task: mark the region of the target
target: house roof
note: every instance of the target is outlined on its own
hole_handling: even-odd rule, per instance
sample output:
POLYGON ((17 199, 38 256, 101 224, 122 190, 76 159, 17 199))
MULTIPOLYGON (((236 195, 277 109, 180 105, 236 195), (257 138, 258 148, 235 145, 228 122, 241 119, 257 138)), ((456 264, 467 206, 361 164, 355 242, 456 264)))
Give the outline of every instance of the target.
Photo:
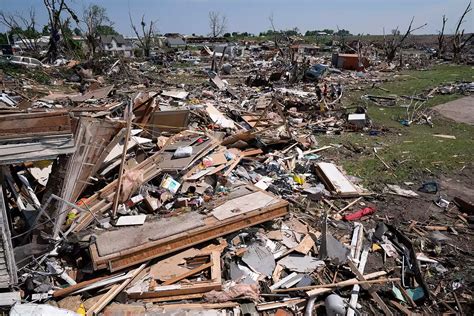
POLYGON ((126 41, 122 35, 101 35, 100 38, 102 43, 105 44, 110 44, 114 39, 117 43, 118 44, 126 44, 126 41))
POLYGON ((167 41, 168 45, 172 46, 181 45, 186 45, 186 44, 185 40, 179 37, 170 37, 166 39, 168 40, 167 41))
POLYGON ((167 33, 163 35, 165 36, 164 37, 170 38, 171 36, 171 38, 182 37, 182 35, 178 33, 167 33))

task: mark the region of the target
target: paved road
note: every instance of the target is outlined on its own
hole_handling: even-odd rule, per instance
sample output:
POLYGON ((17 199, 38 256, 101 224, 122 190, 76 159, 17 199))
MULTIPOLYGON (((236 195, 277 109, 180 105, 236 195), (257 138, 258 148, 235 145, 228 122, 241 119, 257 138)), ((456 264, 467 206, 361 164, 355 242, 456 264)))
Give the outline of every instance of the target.
POLYGON ((434 107, 435 110, 445 117, 453 120, 457 122, 466 123, 474 126, 474 96, 468 96, 443 104, 434 107))

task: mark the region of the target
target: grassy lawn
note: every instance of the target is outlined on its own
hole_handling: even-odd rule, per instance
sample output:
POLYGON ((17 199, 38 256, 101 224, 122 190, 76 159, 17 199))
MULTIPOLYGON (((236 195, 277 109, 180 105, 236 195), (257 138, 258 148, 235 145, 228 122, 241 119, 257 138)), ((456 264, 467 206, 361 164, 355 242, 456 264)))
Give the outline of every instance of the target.
MULTIPOLYGON (((408 127, 402 126, 397 120, 406 114, 406 109, 398 107, 383 107, 368 101, 368 113, 370 117, 377 126, 389 128, 389 132, 379 136, 370 136, 357 133, 347 133, 341 136, 324 136, 320 143, 325 144, 329 143, 350 144, 362 149, 362 154, 346 159, 342 158, 340 162, 348 173, 362 178, 367 186, 376 187, 382 183, 399 183, 405 181, 421 181, 473 165, 474 149, 474 126, 452 122, 437 115, 433 118, 433 129, 428 125, 412 125, 408 127), (392 169, 388 169, 374 154, 373 147, 378 148, 378 154, 392 169), (444 134, 456 136, 456 140, 434 137, 433 134, 444 134)), ((445 83, 460 81, 474 81, 474 69, 468 66, 439 65, 429 70, 423 71, 407 71, 396 74, 392 80, 381 85, 387 92, 376 88, 350 93, 345 104, 365 104, 359 97, 364 94, 381 95, 413 95, 445 83)), ((427 106, 434 106, 462 97, 458 95, 437 95, 427 102, 427 106)))

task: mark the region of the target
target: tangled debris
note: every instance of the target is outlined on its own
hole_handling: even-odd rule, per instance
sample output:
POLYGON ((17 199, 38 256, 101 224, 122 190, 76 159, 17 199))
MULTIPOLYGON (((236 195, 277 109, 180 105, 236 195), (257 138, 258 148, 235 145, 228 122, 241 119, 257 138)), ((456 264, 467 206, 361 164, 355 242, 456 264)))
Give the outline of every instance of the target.
MULTIPOLYGON (((2 73, 3 92, 0 105, 0 204, 2 220, 2 251, 1 306, 13 306, 10 315, 36 314, 40 315, 172 313, 178 310, 247 314, 310 315, 324 311, 329 315, 468 313, 472 299, 472 280, 463 276, 453 263, 471 253, 453 241, 462 233, 469 234, 473 203, 462 198, 436 196, 437 221, 395 221, 383 199, 388 195, 416 199, 421 195, 440 194, 436 181, 419 192, 389 184, 386 192, 372 192, 360 186, 360 179, 348 175, 325 154, 335 150, 333 145, 320 146, 317 134, 384 133, 369 117, 364 107, 346 108, 340 100, 347 91, 386 80, 390 66, 365 58, 363 63, 351 54, 336 56, 336 65, 348 65, 355 70, 330 68, 326 58, 300 56, 291 61, 277 50, 254 49, 223 64, 207 47, 198 58, 191 52, 176 54, 164 53, 150 60, 105 59, 82 63, 76 61, 42 70, 50 81, 43 85, 25 74, 2 73), (189 67, 176 67, 182 61, 194 61, 189 67)), ((472 83, 438 87, 420 96, 365 96, 368 100, 393 106, 401 100, 410 102, 403 125, 424 120, 432 125, 423 103, 435 93, 472 93, 472 83)))

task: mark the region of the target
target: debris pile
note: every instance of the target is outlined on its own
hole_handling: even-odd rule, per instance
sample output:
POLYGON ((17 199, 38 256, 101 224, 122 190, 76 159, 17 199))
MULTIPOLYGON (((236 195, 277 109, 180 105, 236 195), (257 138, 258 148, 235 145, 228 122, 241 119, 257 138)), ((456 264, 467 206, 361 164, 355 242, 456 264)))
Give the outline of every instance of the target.
MULTIPOLYGON (((463 258, 466 251, 451 240, 469 229, 472 201, 443 196, 436 182, 424 184, 419 193, 394 185, 387 185, 386 192, 373 192, 361 186, 361 179, 346 174, 334 158, 335 144, 319 145, 318 134, 379 133, 363 107, 343 107, 341 100, 346 91, 385 80, 379 71, 362 72, 370 65, 355 54, 333 55, 335 69, 324 63, 323 57, 309 67, 310 57, 291 62, 278 51, 250 50, 248 56, 229 57, 206 48, 199 59, 193 53, 165 54, 144 62, 104 59, 86 63, 72 62, 42 70, 50 77, 48 84, 36 82, 24 75, 2 74, 3 91, 0 101, 0 206, 2 242, 1 305, 12 306, 10 315, 99 315, 120 315, 203 311, 207 314, 245 314, 310 315, 324 311, 327 315, 441 313, 461 313, 472 300, 471 279, 453 277, 451 261, 463 258), (396 220, 383 200, 389 195, 414 199, 432 194, 438 217, 425 222, 396 220), (188 68, 175 66, 181 62, 192 63, 188 68)), ((436 93, 472 92, 472 83, 434 89, 424 96, 402 98, 414 101, 436 93)), ((420 105, 413 105, 406 124, 421 120, 420 105)), ((365 96, 376 103, 396 103, 398 97, 365 96)))

